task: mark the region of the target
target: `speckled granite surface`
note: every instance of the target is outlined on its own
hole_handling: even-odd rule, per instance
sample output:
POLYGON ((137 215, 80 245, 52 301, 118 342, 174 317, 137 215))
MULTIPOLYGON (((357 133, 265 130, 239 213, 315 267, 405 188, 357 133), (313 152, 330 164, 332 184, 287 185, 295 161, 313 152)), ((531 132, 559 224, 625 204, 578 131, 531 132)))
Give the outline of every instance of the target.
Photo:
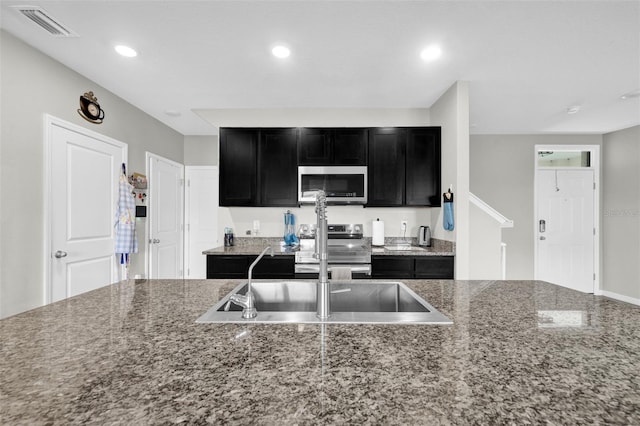
MULTIPOLYGON (((374 255, 422 256, 449 256, 455 254, 455 248, 454 243, 447 241, 436 239, 432 239, 432 247, 418 247, 416 238, 409 238, 405 240, 395 237, 391 238, 389 237, 385 238, 385 244, 389 246, 410 242, 411 244, 411 250, 402 251, 389 249, 384 247, 379 247, 371 246, 371 237, 364 237, 364 245, 369 248, 374 255)), ((245 237, 235 238, 234 246, 228 247, 220 246, 203 251, 203 255, 244 255, 259 254, 266 246, 272 246, 274 251, 274 255, 293 255, 298 248, 296 247, 288 247, 282 245, 282 238, 245 237)))
POLYGON ((197 324, 193 321, 239 281, 157 281, 137 282, 130 280, 0 321, 0 423, 5 424, 355 424, 418 424, 422 425, 565 424, 640 424, 640 307, 537 282, 404 281, 437 308, 455 321, 453 326, 280 325, 231 325, 197 324))

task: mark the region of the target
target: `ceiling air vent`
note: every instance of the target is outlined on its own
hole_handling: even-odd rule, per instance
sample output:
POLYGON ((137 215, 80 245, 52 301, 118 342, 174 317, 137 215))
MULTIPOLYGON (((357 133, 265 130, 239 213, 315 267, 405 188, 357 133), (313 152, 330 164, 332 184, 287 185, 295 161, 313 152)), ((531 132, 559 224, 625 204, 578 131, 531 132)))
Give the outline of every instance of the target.
POLYGON ((41 8, 36 6, 12 6, 22 14, 48 32, 52 35, 58 37, 77 37, 77 34, 60 23, 47 12, 41 8))

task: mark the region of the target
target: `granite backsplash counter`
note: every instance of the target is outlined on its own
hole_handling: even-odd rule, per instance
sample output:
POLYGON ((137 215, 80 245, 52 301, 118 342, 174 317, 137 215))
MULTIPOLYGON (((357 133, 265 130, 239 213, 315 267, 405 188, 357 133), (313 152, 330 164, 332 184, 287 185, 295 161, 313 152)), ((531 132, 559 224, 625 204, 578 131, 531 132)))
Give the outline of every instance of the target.
POLYGON ((195 324, 197 318, 239 282, 234 280, 128 280, 0 321, 0 422, 4 424, 45 425, 94 424, 374 424, 459 425, 530 424, 640 424, 640 307, 535 281, 404 281, 415 291, 455 322, 451 326, 391 325, 279 325, 195 324))
MULTIPOLYGON (((411 238, 403 239, 396 237, 392 237, 385 238, 385 246, 380 247, 372 246, 370 237, 364 237, 364 245, 371 250, 373 255, 427 256, 451 256, 455 255, 455 244, 449 241, 432 239, 432 247, 418 247, 416 238, 411 238), (400 250, 388 248, 389 247, 408 243, 410 249, 404 250, 400 250)), ((273 247, 274 255, 293 255, 299 248, 284 246, 282 238, 239 237, 234 239, 234 245, 229 247, 221 246, 203 251, 203 255, 258 255, 265 247, 269 246, 273 247)))

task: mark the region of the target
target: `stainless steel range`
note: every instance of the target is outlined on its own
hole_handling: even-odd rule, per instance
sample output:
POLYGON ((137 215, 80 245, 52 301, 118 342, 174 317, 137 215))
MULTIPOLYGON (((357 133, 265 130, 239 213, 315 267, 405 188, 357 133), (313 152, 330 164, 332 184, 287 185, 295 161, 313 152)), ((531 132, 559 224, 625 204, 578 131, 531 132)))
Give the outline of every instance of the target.
MULTIPOLYGON (((328 268, 330 275, 333 267, 337 266, 350 268, 354 278, 363 277, 370 277, 371 271, 371 252, 364 242, 362 224, 328 224, 328 268)), ((315 255, 316 224, 301 224, 299 228, 300 250, 295 253, 295 272, 297 278, 316 278, 319 271, 319 263, 315 255)))

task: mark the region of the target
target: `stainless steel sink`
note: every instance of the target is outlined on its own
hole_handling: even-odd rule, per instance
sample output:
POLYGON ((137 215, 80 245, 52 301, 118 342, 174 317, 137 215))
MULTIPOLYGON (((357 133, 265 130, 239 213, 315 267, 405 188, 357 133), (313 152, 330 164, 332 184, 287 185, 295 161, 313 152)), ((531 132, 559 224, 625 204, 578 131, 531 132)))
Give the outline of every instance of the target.
POLYGON ((256 318, 242 319, 241 308, 232 303, 228 311, 223 310, 232 294, 245 294, 247 287, 246 282, 239 285, 198 319, 197 323, 349 323, 372 324, 452 324, 451 320, 439 312, 423 299, 401 282, 387 282, 360 280, 331 282, 331 316, 325 320, 321 320, 316 317, 316 281, 268 281, 252 282, 252 288, 255 298, 255 304, 258 314, 256 318))

